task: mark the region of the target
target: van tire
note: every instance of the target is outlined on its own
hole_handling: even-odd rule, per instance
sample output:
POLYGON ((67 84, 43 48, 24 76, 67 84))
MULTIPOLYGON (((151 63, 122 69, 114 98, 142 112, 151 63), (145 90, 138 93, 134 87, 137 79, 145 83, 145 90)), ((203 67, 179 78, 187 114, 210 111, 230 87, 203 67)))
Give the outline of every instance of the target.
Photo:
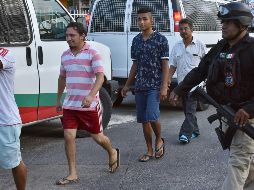
POLYGON ((103 116, 102 114, 102 121, 103 129, 107 129, 106 128, 111 118, 112 110, 112 106, 113 106, 110 96, 105 88, 102 87, 100 90, 99 94, 101 102, 102 112, 103 116))

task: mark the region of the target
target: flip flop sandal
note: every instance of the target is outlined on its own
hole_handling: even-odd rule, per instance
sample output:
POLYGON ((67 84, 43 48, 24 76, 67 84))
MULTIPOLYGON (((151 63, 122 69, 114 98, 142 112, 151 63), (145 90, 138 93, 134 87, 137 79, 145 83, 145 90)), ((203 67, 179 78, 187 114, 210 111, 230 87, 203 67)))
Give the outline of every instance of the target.
POLYGON ((79 178, 71 180, 70 180, 66 178, 63 178, 61 179, 57 181, 56 180, 56 185, 64 185, 76 183, 79 181, 79 178))
POLYGON ((116 149, 117 153, 117 158, 114 162, 110 163, 109 164, 109 171, 110 173, 114 173, 119 167, 120 165, 120 151, 117 147, 116 149), (113 167, 116 163, 116 166, 113 170, 113 167))
POLYGON ((139 162, 147 162, 151 160, 152 158, 153 160, 153 156, 151 155, 145 154, 140 157, 142 158, 139 158, 139 162))
POLYGON ((164 138, 161 138, 163 142, 163 144, 158 148, 155 147, 155 157, 157 159, 159 159, 163 157, 165 152, 165 147, 164 138), (158 152, 162 151, 162 154, 158 156, 157 157, 156 153, 160 153, 158 152))

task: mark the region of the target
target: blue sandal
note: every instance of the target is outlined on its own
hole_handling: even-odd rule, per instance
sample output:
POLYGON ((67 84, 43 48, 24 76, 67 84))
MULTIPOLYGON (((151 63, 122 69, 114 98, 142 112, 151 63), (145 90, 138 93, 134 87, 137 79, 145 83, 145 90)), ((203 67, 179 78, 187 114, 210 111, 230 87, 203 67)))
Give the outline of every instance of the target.
POLYGON ((196 138, 201 134, 199 134, 195 132, 193 132, 191 138, 192 139, 196 138))
POLYGON ((181 135, 179 138, 179 141, 182 143, 186 144, 190 142, 190 141, 185 135, 181 135))

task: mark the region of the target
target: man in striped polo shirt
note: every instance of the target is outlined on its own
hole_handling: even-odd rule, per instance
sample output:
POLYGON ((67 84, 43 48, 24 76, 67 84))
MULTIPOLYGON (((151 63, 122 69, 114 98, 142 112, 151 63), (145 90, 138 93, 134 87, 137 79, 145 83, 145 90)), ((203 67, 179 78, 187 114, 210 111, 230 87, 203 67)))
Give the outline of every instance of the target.
POLYGON ((61 111, 63 107, 63 123, 66 154, 69 166, 69 175, 57 181, 57 185, 64 185, 79 181, 76 169, 76 147, 75 140, 77 129, 85 130, 89 132, 94 140, 108 152, 109 158, 109 172, 115 172, 119 165, 119 149, 113 149, 109 138, 103 134, 102 119, 102 115, 100 107, 99 92, 104 80, 104 70, 102 60, 99 52, 84 41, 87 32, 81 23, 71 23, 67 26, 66 35, 66 39, 70 48, 62 54, 61 61, 60 73, 58 81, 57 111, 61 111), (63 105, 60 100, 66 86, 67 93, 63 105))

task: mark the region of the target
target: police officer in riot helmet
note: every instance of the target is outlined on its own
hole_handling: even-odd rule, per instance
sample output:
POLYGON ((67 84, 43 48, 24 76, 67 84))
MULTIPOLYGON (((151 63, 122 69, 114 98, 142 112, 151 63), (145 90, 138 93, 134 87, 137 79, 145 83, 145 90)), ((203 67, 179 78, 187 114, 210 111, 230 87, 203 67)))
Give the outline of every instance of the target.
MULTIPOLYGON (((234 118, 235 123, 242 127, 248 122, 252 126, 254 127, 254 38, 250 37, 247 31, 252 22, 253 17, 249 7, 245 4, 238 2, 232 2, 219 7, 218 17, 221 21, 222 25, 222 35, 223 39, 216 44, 206 55, 201 61, 199 66, 190 71, 183 81, 171 92, 169 99, 173 105, 178 101, 178 98, 186 93, 201 82, 207 79, 206 84, 207 93, 216 100, 220 104, 228 105, 236 111, 234 118)), ((232 138, 230 149, 230 154, 227 171, 227 175, 222 187, 223 190, 231 190, 254 189, 254 140, 252 139, 240 130, 236 130, 232 138)), ((227 130, 227 126, 222 126, 224 132, 227 130)))

